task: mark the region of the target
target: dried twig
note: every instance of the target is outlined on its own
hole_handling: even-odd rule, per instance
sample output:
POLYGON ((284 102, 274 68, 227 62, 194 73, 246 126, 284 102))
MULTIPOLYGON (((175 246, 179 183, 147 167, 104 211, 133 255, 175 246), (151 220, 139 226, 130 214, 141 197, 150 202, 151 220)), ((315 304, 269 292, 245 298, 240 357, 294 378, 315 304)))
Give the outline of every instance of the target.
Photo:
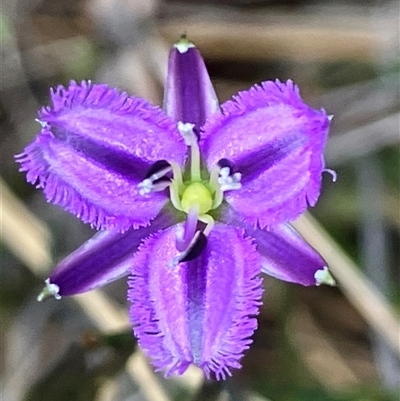
POLYGON ((320 252, 327 262, 333 274, 337 279, 342 290, 349 300, 369 324, 373 328, 382 335, 385 340, 392 348, 396 353, 400 355, 400 323, 393 308, 382 295, 368 280, 328 234, 311 215, 305 214, 293 224, 303 237, 316 249, 320 252))
POLYGON ((356 128, 332 137, 328 143, 326 154, 327 161, 332 165, 337 165, 379 150, 383 147, 400 144, 399 129, 400 113, 394 113, 378 120, 356 128))
MULTIPOLYGON (((186 6, 180 4, 163 8, 167 17, 160 22, 159 29, 163 36, 171 43, 176 40, 176 35, 182 32, 189 31, 190 36, 208 58, 253 60, 270 59, 287 59, 300 61, 323 60, 367 60, 372 58, 383 45, 383 36, 378 36, 371 27, 370 15, 364 9, 358 8, 335 9, 326 14, 319 8, 304 8, 301 14, 298 9, 294 13, 270 11, 238 11, 224 7, 198 6, 194 5, 186 6)), ((390 21, 383 19, 380 23, 383 30, 391 26, 390 21)))
POLYGON ((49 253, 51 235, 47 227, 26 208, 23 203, 14 196, 8 188, 6 184, 0 177, 0 213, 1 218, 0 227, 0 239, 15 255, 35 272, 35 274, 42 275, 51 265, 51 257, 49 253))
POLYGON ((335 348, 333 344, 322 330, 318 326, 305 306, 302 306, 295 309, 288 321, 287 328, 287 333, 290 340, 293 341, 303 360, 308 368, 319 381, 324 388, 331 390, 342 390, 351 386, 360 385, 360 381, 346 361, 335 348))
MULTIPOLYGON (((48 241, 40 240, 43 236, 43 232, 48 233, 45 225, 32 215, 15 197, 8 189, 3 181, 1 182, 2 208, 2 239, 12 252, 26 264, 35 274, 43 275, 44 269, 51 265, 51 257, 48 250, 48 241), (14 230, 18 230, 16 235, 14 230)), ((129 324, 126 311, 118 307, 103 293, 99 290, 95 290, 88 293, 77 296, 73 298, 102 333, 118 332, 126 328, 129 324)), ((142 353, 138 353, 128 364, 127 371, 135 382, 140 385, 144 396, 151 396, 150 401, 166 401, 170 400, 167 394, 148 365, 146 360, 142 353), (147 369, 145 379, 142 374, 145 368, 147 369)))

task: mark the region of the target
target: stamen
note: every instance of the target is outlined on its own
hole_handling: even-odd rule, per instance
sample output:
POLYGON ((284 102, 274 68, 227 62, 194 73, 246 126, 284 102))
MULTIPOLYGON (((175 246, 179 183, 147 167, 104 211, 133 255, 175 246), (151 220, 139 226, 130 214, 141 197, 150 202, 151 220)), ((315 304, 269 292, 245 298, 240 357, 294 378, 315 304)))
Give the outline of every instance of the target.
POLYGON ((171 167, 172 169, 173 177, 173 181, 176 182, 179 187, 182 187, 183 181, 182 175, 182 171, 179 165, 178 164, 174 162, 170 162, 171 167))
POLYGON ((171 181, 167 179, 165 180, 161 180, 156 183, 150 179, 146 179, 139 183, 138 186, 139 190, 139 194, 142 196, 148 195, 149 193, 162 191, 171 185, 171 181))
POLYGON ((53 296, 57 300, 61 299, 61 295, 60 297, 59 292, 60 289, 58 285, 50 283, 50 279, 46 279, 45 282, 45 286, 41 293, 38 295, 37 300, 40 302, 49 297, 53 296))
POLYGON ((195 235, 195 237, 194 244, 190 247, 188 251, 180 260, 180 262, 187 262, 196 259, 203 251, 206 247, 207 243, 207 238, 202 231, 197 231, 195 235))
POLYGON ((184 251, 190 247, 190 244, 195 235, 197 226, 198 216, 198 211, 197 207, 191 207, 187 215, 187 219, 184 226, 180 224, 176 229, 176 249, 180 252, 184 251))
POLYGON ((212 170, 210 176, 210 186, 213 191, 214 189, 214 198, 213 202, 212 209, 219 207, 223 200, 223 192, 230 190, 236 190, 241 189, 242 185, 241 182, 242 174, 238 172, 231 174, 232 169, 229 162, 225 159, 221 159, 221 160, 212 170))
POLYGON ((220 188, 222 192, 229 190, 237 190, 241 188, 241 183, 240 183, 242 175, 238 172, 231 175, 231 169, 228 167, 224 167, 222 168, 221 168, 219 173, 218 182, 220 184, 220 188))
POLYGON ((210 176, 209 183, 210 188, 215 192, 216 192, 219 186, 218 184, 218 180, 219 176, 220 168, 218 165, 215 165, 211 170, 210 176))
POLYGON ((330 169, 324 169, 323 172, 326 172, 330 174, 332 178, 332 182, 336 182, 337 178, 337 174, 334 170, 330 169))
POLYGON ((207 237, 213 228, 215 223, 213 218, 209 215, 205 214, 199 216, 197 208, 194 207, 189 210, 185 226, 179 225, 175 231, 176 239, 176 248, 178 253, 171 261, 169 265, 171 267, 176 267, 179 263, 192 260, 199 256, 206 246, 207 242, 207 237), (198 220, 206 224, 206 227, 202 230, 197 230, 197 222, 198 220))
POLYGON ((35 119, 35 121, 39 123, 42 127, 42 128, 46 128, 50 125, 46 122, 42 121, 38 119, 35 119))
POLYGON ((186 53, 190 48, 194 48, 195 46, 194 44, 187 39, 186 35, 182 35, 180 39, 174 46, 181 54, 186 53))
POLYGON ((194 259, 201 254, 205 247, 207 243, 207 237, 200 231, 196 231, 188 247, 183 251, 178 253, 170 262, 169 267, 176 267, 179 263, 189 261, 194 259))
POLYGON ((191 181, 201 181, 200 164, 200 152, 198 144, 198 139, 196 134, 194 131, 195 124, 178 122, 178 128, 184 140, 186 145, 190 147, 191 151, 191 181))
POLYGON ((191 146, 196 143, 197 143, 197 137, 194 131, 194 129, 195 125, 191 123, 184 123, 180 121, 178 123, 178 129, 183 138, 185 143, 187 146, 191 146))
POLYGON ((159 175, 161 179, 161 176, 162 172, 170 167, 171 167, 170 163, 165 160, 159 160, 152 164, 152 165, 147 172, 145 177, 143 178, 148 178, 153 176, 155 175, 159 175))
POLYGON ((207 214, 206 214, 199 216, 198 220, 206 224, 206 226, 203 232, 205 236, 208 236, 215 224, 213 217, 207 214))
POLYGON ((170 164, 172 168, 173 175, 173 179, 170 186, 170 198, 173 205, 177 210, 183 210, 181 203, 180 196, 181 195, 180 191, 182 190, 183 186, 183 181, 181 168, 175 162, 171 162, 170 164))
POLYGON ((163 168, 160 170, 152 174, 137 185, 139 189, 139 195, 144 196, 152 192, 162 191, 171 185, 171 180, 164 176, 172 171, 172 167, 168 163, 168 166, 163 168))
POLYGON ((333 286, 337 285, 335 280, 332 276, 328 268, 326 266, 322 268, 324 269, 320 269, 315 272, 314 277, 316 281, 316 285, 318 286, 322 284, 331 285, 329 286, 333 286))

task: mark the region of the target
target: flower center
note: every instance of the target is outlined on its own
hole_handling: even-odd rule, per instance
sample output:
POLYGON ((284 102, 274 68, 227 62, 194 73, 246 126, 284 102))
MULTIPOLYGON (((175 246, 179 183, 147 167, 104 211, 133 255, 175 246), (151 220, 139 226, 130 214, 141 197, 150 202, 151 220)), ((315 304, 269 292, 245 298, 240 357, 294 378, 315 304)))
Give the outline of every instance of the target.
POLYGON ((193 182, 185 189, 182 195, 181 202, 181 206, 184 212, 188 213, 191 208, 197 208, 199 215, 205 214, 212 208, 213 204, 213 198, 210 192, 205 185, 199 182, 193 182))
POLYGON ((208 212, 219 207, 223 200, 225 191, 232 190, 237 190, 241 188, 241 173, 233 173, 233 169, 228 160, 222 159, 209 171, 208 184, 202 177, 200 150, 196 133, 193 124, 178 122, 178 128, 186 144, 190 150, 189 170, 185 176, 189 175, 189 180, 183 181, 183 173, 181 167, 174 162, 160 160, 151 168, 146 177, 138 186, 141 196, 149 196, 152 192, 161 191, 169 187, 171 202, 176 209, 187 213, 186 222, 176 226, 176 248, 178 253, 171 261, 170 265, 175 266, 180 263, 191 260, 199 255, 206 246, 208 235, 214 226, 214 219, 208 212), (198 222, 204 223, 198 226, 198 222))

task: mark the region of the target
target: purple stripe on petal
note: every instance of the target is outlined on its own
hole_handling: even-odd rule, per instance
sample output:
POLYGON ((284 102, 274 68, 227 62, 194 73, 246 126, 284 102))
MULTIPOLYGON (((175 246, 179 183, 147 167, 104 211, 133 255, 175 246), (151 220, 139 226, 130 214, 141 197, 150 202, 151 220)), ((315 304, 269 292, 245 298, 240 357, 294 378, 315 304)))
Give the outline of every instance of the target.
POLYGON ((152 162, 137 157, 131 153, 117 148, 107 147, 88 138, 84 138, 71 132, 67 132, 53 124, 49 130, 53 135, 55 140, 58 140, 60 146, 65 146, 67 152, 70 149, 86 157, 88 161, 106 169, 119 174, 130 178, 134 182, 139 182, 143 180, 148 172, 152 167, 152 162))
POLYGON ((262 147, 251 153, 245 155, 237 160, 235 164, 235 169, 242 174, 241 184, 244 185, 258 178, 267 170, 272 167, 296 149, 303 145, 304 141, 304 137, 300 134, 294 134, 280 140, 279 139, 262 147))
POLYGON ((262 272, 279 279, 308 286, 313 285, 318 285, 324 283, 333 285, 322 278, 325 273, 326 267, 326 263, 319 253, 312 248, 290 224, 280 224, 267 229, 255 228, 251 225, 244 222, 239 217, 231 208, 228 207, 222 210, 221 220, 227 223, 244 229, 246 234, 250 236, 254 239, 257 246, 257 251, 261 254, 262 268, 262 272))
POLYGON ((102 145, 107 148, 129 152, 131 155, 152 163, 162 158, 182 164, 186 151, 186 147, 176 127, 176 123, 165 115, 161 109, 149 103, 145 100, 131 96, 102 84, 94 84, 84 81, 79 84, 72 81, 67 88, 60 86, 51 93, 52 107, 43 108, 39 114, 39 119, 42 123, 57 127, 61 130, 75 134, 80 137, 89 139, 102 145))
POLYGON ((184 123, 193 123, 198 131, 204 124, 209 115, 219 111, 219 103, 205 65, 199 50, 194 47, 187 47, 190 43, 186 41, 182 46, 177 45, 171 49, 169 57, 168 72, 165 88, 164 101, 164 109, 167 115, 176 121, 180 121, 184 123))
POLYGON ((245 238, 241 230, 218 223, 209 235, 207 246, 199 257, 189 262, 181 263, 175 267, 168 267, 176 254, 174 228, 161 232, 145 241, 136 255, 129 284, 129 298, 132 303, 131 318, 139 343, 152 359, 158 370, 165 369, 166 375, 183 373, 191 363, 200 366, 208 377, 214 374, 217 379, 224 379, 229 375, 232 368, 239 368, 241 358, 251 342, 250 338, 257 326, 257 322, 254 316, 258 314, 261 298, 260 259, 250 238, 245 238))
POLYGON ((232 100, 222 105, 223 114, 212 116, 205 126, 201 147, 210 170, 220 159, 228 159, 242 175, 242 189, 225 193, 226 199, 245 220, 255 225, 259 223, 262 227, 294 219, 300 215, 309 205, 314 206, 320 193, 321 176, 324 165, 322 154, 328 131, 329 119, 325 112, 311 109, 302 100, 296 87, 290 80, 286 84, 268 81, 245 92, 241 92, 232 100))
POLYGON ((45 196, 48 201, 61 206, 66 210, 78 216, 83 221, 90 224, 96 228, 116 229, 122 232, 130 228, 148 224, 150 220, 156 216, 168 199, 167 194, 162 192, 152 194, 148 196, 140 195, 136 180, 129 176, 122 175, 114 170, 108 170, 102 165, 87 158, 84 154, 69 147, 63 142, 56 140, 51 132, 43 130, 33 143, 27 146, 23 154, 18 156, 17 160, 21 165, 20 171, 27 171, 27 181, 43 189, 45 196))
POLYGON ((120 233, 116 231, 103 231, 98 233, 91 239, 86 242, 57 265, 49 277, 49 283, 57 285, 59 289, 57 293, 61 296, 68 296, 77 294, 97 288, 128 274, 132 266, 133 257, 141 242, 153 232, 156 232, 177 223, 177 218, 171 214, 163 211, 153 220, 151 225, 137 229, 130 229, 124 233, 120 233))
POLYGON ((159 160, 173 161, 182 166, 185 158, 186 147, 174 123, 161 110, 141 99, 128 96, 104 85, 93 85, 85 81, 79 85, 72 81, 68 88, 58 87, 52 94, 53 106, 42 109, 39 116, 43 129, 34 142, 27 146, 23 154, 16 157, 21 166, 21 171, 27 171, 27 180, 32 183, 38 183, 38 187, 43 188, 47 199, 63 207, 97 228, 116 229, 123 231, 130 228, 148 224, 150 220, 156 216, 168 199, 167 192, 162 192, 145 196, 140 195, 137 186, 154 163, 159 160))

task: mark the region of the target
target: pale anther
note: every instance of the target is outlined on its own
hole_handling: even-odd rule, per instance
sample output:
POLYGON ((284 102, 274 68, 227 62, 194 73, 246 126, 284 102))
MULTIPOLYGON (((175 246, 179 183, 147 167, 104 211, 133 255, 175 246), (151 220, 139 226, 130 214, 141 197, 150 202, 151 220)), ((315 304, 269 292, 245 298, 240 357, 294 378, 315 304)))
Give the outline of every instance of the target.
POLYGON ((174 47, 182 54, 187 52, 190 48, 194 48, 195 46, 194 44, 189 41, 186 37, 182 37, 178 43, 174 44, 174 47))
POLYGON ((142 197, 152 192, 162 191, 163 190, 170 186, 171 181, 167 179, 163 180, 159 180, 171 171, 173 167, 169 166, 153 174, 149 177, 140 182, 137 186, 139 189, 139 193, 142 197))
POLYGON ((332 178, 332 182, 336 182, 337 178, 337 174, 334 170, 330 169, 324 169, 323 172, 326 172, 330 174, 332 178))
POLYGON ((229 167, 224 167, 220 169, 219 173, 218 182, 220 186, 220 191, 236 190, 240 189, 242 186, 240 182, 242 177, 241 173, 235 173, 232 175, 229 167))
POLYGON ((40 119, 35 119, 35 121, 39 123, 42 127, 43 128, 47 128, 49 126, 47 122, 39 120, 40 119))
POLYGON ((197 137, 194 131, 194 129, 195 125, 191 123, 184 123, 180 121, 179 121, 177 127, 178 125, 178 129, 184 140, 186 145, 188 146, 192 146, 192 145, 197 143, 197 137))
POLYGON ((139 192, 140 195, 143 196, 147 194, 152 192, 153 183, 151 179, 146 179, 144 180, 138 184, 139 192))
POLYGON ((38 296, 37 299, 39 302, 51 296, 58 300, 61 299, 61 295, 60 297, 59 292, 60 289, 58 285, 50 283, 50 279, 46 279, 45 282, 45 287, 42 291, 38 296))
POLYGON ((177 125, 178 129, 180 132, 187 146, 190 147, 190 151, 191 159, 190 165, 191 181, 201 181, 200 162, 200 152, 198 144, 198 138, 194 130, 195 125, 191 123, 184 123, 179 121, 177 125))
POLYGON ((201 232, 200 231, 196 231, 193 237, 188 245, 186 249, 180 252, 174 257, 172 259, 169 264, 169 267, 175 267, 186 257, 196 244, 201 234, 201 232))
POLYGON ((322 284, 331 285, 329 286, 333 286, 337 285, 335 280, 332 276, 328 268, 326 266, 322 269, 320 269, 315 272, 314 277, 316 281, 316 285, 318 286, 322 284))

